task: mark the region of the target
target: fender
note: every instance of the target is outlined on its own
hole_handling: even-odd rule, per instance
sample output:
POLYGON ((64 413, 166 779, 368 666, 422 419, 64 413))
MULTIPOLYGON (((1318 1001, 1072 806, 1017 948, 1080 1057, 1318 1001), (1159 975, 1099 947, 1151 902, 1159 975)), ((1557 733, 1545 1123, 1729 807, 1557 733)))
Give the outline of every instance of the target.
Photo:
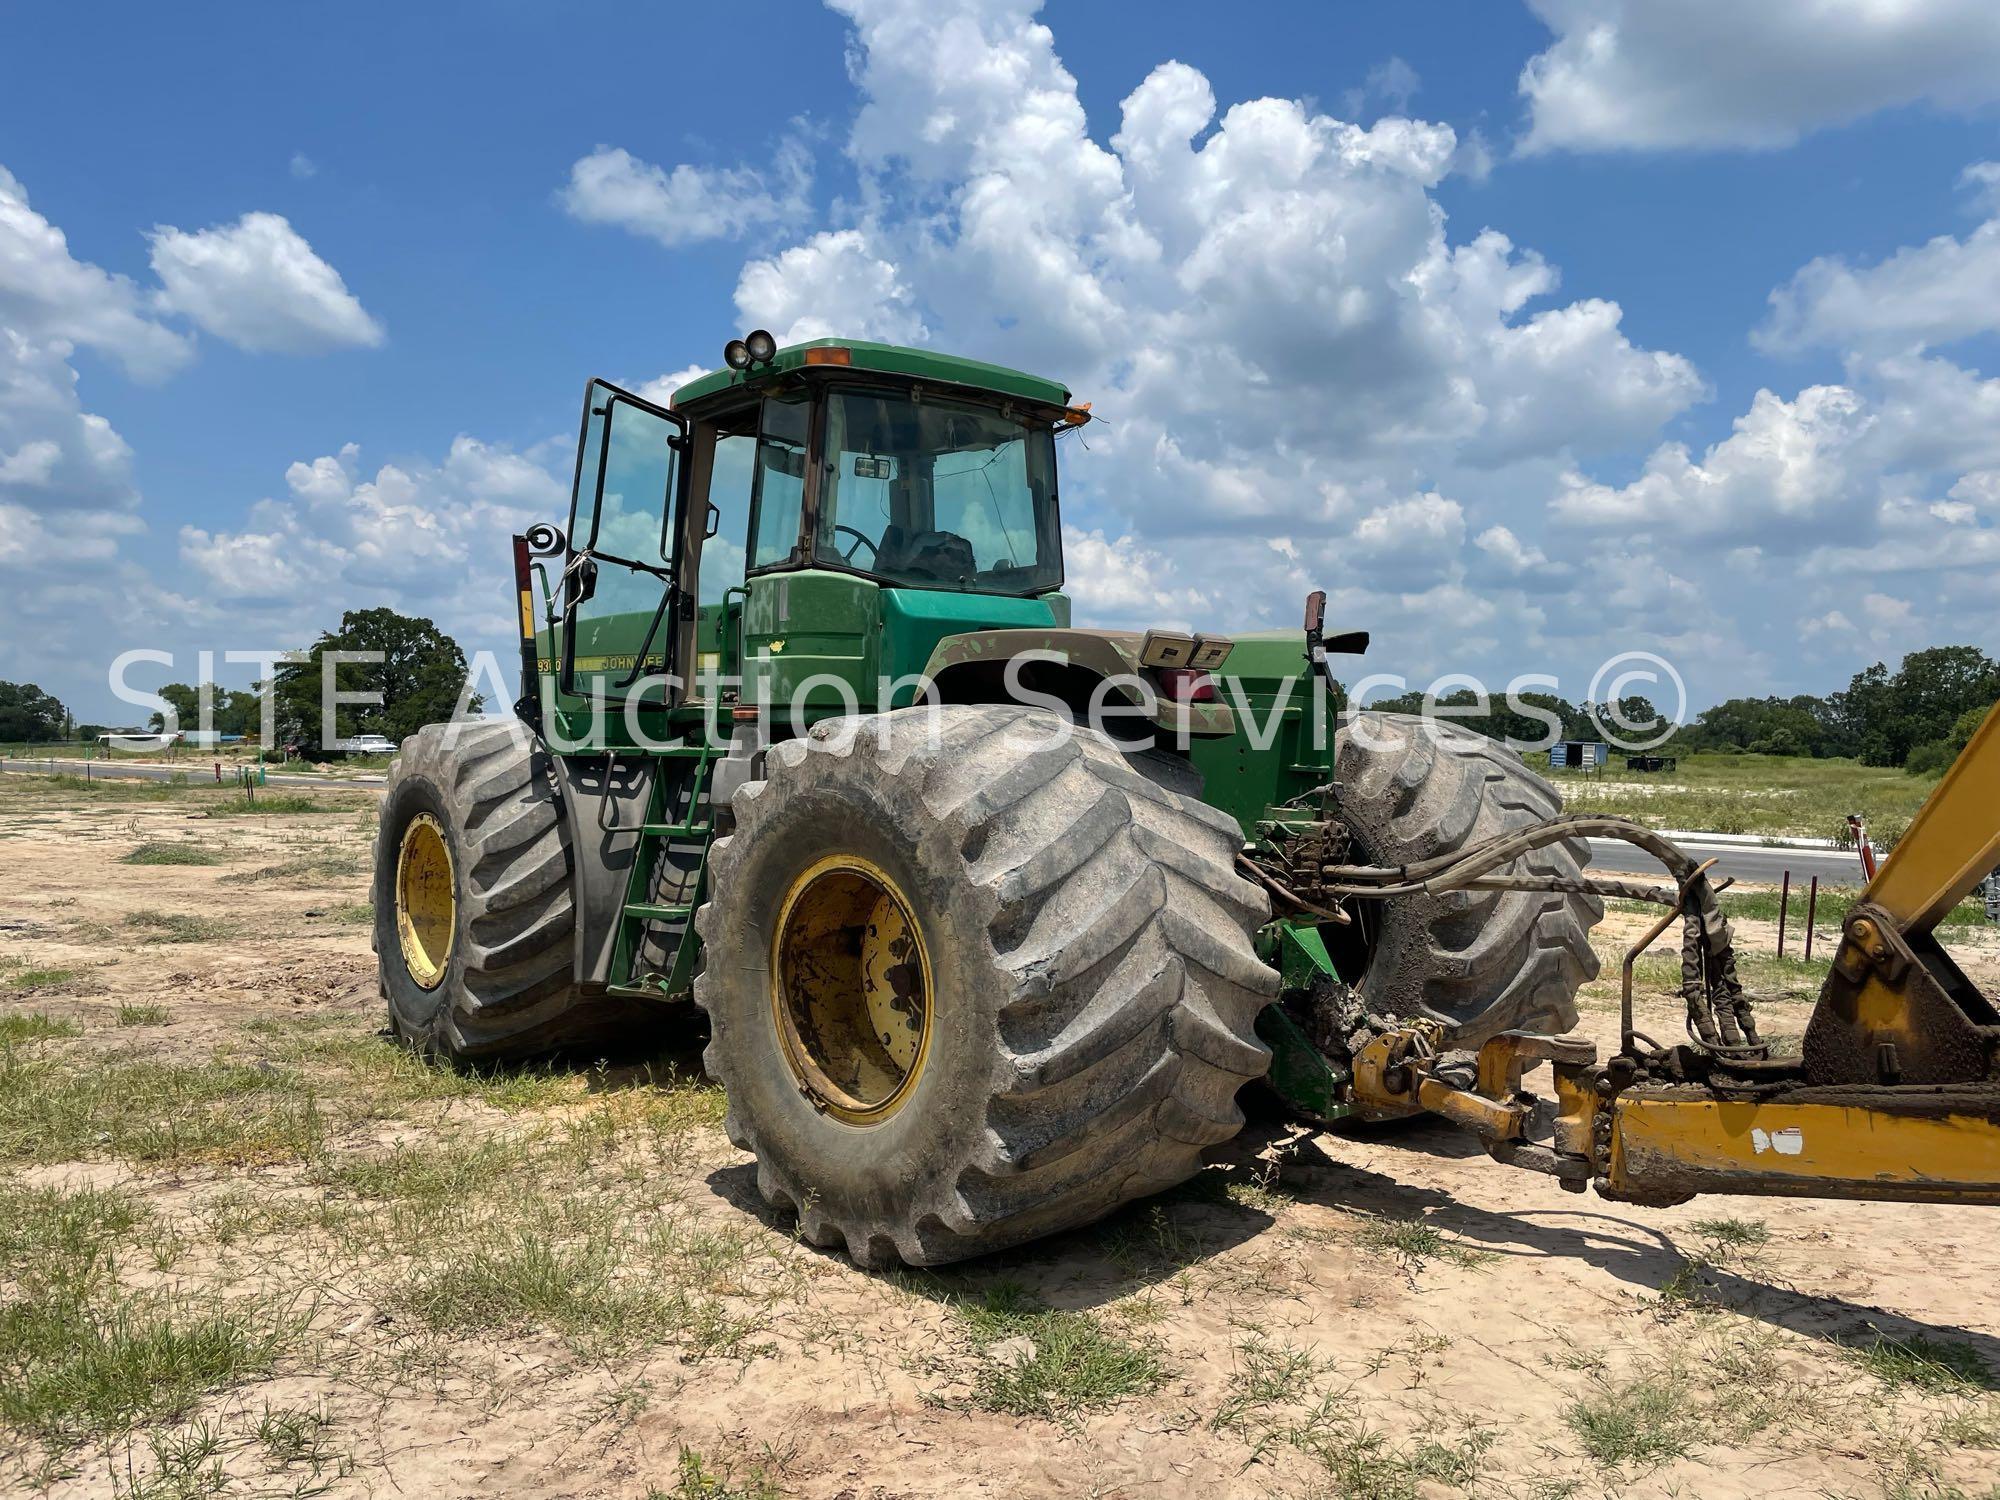
POLYGON ((1236 732, 1232 709, 1220 702, 1181 703, 1167 698, 1155 688, 1152 674, 1140 664, 1142 633, 1061 628, 980 630, 948 636, 936 645, 923 671, 924 687, 943 703, 1000 703, 1008 701, 1007 667, 1015 658, 1035 654, 1019 668, 1018 681, 1032 692, 1058 700, 1082 717, 1103 682, 1113 683, 1108 696, 1120 718, 1132 717, 1171 737, 1219 738, 1236 732))

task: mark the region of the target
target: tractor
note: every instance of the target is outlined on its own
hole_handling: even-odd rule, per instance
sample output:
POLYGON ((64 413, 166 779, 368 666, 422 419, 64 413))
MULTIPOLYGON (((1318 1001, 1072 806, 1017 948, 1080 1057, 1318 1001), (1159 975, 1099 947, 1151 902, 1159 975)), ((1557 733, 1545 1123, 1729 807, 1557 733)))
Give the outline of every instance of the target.
POLYGON ((1830 1191, 1750 1173, 1680 1171, 1670 1127, 1646 1157, 1620 1148, 1652 1087, 1679 1099, 1754 1101, 1827 1082, 1767 1058, 1706 867, 1634 824, 1562 817, 1559 795, 1506 747, 1451 723, 1346 708, 1332 658, 1366 649, 1365 633, 1326 634, 1319 593, 1296 631, 1081 630, 1064 591, 1057 451, 1092 418, 1057 381, 927 350, 828 338, 781 348, 762 330, 727 345, 724 367, 656 401, 598 379, 586 387, 567 532, 540 525, 513 539, 522 689, 512 717, 429 726, 405 743, 388 776, 376 853, 376 951, 393 1033, 411 1047, 460 1063, 602 1047, 689 1003, 707 1016, 706 1071, 725 1088, 729 1139, 755 1157, 759 1191, 810 1239, 866 1266, 947 1264, 1083 1224, 1185 1179, 1244 1123, 1238 1096, 1254 1083, 1311 1122, 1438 1112, 1473 1130, 1497 1158, 1633 1201, 1668 1201, 1694 1191, 1830 1191), (1656 901, 1683 924, 1690 1044, 1662 1050, 1627 1030, 1626 1052, 1602 1065, 1574 1038, 1577 990, 1599 970, 1588 937, 1608 894, 1656 901), (1626 837, 1660 857, 1672 887, 1588 876, 1588 837, 1626 837), (1552 1063, 1562 1116, 1521 1091, 1524 1071, 1552 1063))

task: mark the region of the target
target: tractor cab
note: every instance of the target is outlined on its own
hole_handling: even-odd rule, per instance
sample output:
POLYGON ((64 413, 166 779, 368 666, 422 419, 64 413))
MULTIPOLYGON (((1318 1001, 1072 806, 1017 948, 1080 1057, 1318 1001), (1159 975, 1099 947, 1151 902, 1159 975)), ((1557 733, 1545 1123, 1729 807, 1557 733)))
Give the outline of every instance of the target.
POLYGON ((941 639, 973 630, 1065 627, 1055 439, 1089 419, 1060 384, 1001 367, 889 345, 824 339, 780 349, 764 334, 729 344, 729 367, 680 387, 666 405, 594 380, 585 402, 557 628, 538 655, 543 670, 555 669, 558 705, 600 697, 667 709, 738 694, 743 701, 867 711, 911 701, 915 686, 882 702, 878 683, 917 675, 941 639))

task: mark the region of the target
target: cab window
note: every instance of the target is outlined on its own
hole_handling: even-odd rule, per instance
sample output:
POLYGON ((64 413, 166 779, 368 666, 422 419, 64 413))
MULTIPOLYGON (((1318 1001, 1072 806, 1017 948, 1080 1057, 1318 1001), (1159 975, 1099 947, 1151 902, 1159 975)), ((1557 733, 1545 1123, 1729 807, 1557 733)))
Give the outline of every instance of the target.
POLYGON ((1061 584, 1053 432, 1049 426, 981 405, 893 391, 837 390, 830 393, 815 542, 817 558, 907 585, 1030 594, 1061 584))
POLYGON ((810 400, 802 394, 767 397, 762 408, 762 418, 755 449, 754 476, 755 531, 749 565, 753 570, 788 562, 796 554, 800 530, 810 421, 810 400))

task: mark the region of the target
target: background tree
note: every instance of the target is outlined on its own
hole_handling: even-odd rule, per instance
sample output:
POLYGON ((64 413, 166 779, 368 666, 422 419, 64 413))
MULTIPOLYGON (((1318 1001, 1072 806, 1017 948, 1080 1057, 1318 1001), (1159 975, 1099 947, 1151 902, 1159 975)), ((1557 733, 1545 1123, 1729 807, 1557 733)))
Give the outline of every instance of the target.
MULTIPOLYGON (((172 705, 177 716, 176 727, 182 730, 193 730, 205 727, 223 735, 256 735, 260 729, 260 698, 256 693, 243 690, 226 690, 212 683, 199 686, 175 683, 158 688, 157 693, 172 705), (200 701, 204 686, 210 696, 210 722, 205 726, 201 722, 200 701)), ((149 727, 156 731, 166 730, 165 715, 156 711, 150 718, 149 727)))
POLYGON ((1962 714, 1947 735, 1916 747, 1909 752, 1904 768, 1912 774, 1936 774, 1946 770, 1964 749, 1985 718, 1987 709, 1974 707, 1962 714))
MULTIPOLYGON (((1479 705, 1479 694, 1468 688, 1437 696, 1436 708, 1452 710, 1450 720, 1491 738, 1518 745, 1542 745, 1552 738, 1593 740, 1600 737, 1590 712, 1550 693, 1524 693, 1516 695, 1517 708, 1509 704, 1505 695, 1489 698, 1484 712, 1464 712, 1479 705), (1551 729, 1550 718, 1562 725, 1559 733, 1551 729)), ((1368 703, 1369 710, 1414 715, 1425 713, 1425 694, 1419 690, 1368 703)), ((1627 714, 1641 723, 1652 714, 1642 698, 1625 701, 1640 711, 1627 714)))
POLYGON ((66 737, 71 721, 67 711, 59 701, 33 684, 22 684, 0 681, 0 741, 41 743, 61 740, 66 737))
MULTIPOLYGON (((335 738, 375 733, 400 741, 425 725, 450 719, 467 684, 466 658, 458 643, 426 618, 408 617, 385 607, 344 613, 339 631, 325 633, 295 661, 279 664, 266 688, 273 695, 276 741, 323 751, 321 723, 326 652, 379 652, 380 662, 335 664, 335 686, 343 692, 380 694, 380 704, 346 704, 335 707, 335 738)), ((473 694, 466 709, 476 713, 483 701, 473 694)))

